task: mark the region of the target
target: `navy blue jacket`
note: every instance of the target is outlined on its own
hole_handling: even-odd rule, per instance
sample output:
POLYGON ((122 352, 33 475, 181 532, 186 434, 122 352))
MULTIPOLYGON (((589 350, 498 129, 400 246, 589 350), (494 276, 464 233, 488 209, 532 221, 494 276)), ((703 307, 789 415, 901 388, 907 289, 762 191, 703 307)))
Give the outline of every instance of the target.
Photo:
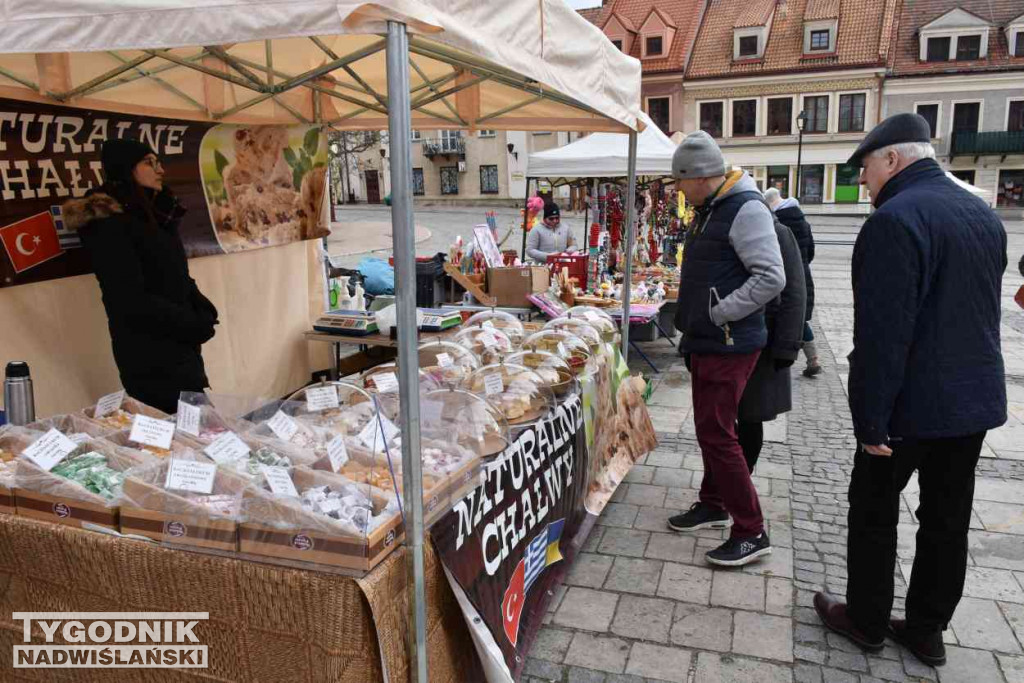
POLYGON ((935 438, 963 436, 994 428, 1006 422, 1007 406, 1003 359, 1000 346, 1001 282, 1007 263, 1005 230, 993 211, 982 201, 951 182, 935 160, 925 159, 913 164, 888 181, 875 202, 877 209, 861 229, 854 248, 852 275, 855 308, 854 349, 850 355, 849 400, 858 442, 875 446, 891 438, 935 438))

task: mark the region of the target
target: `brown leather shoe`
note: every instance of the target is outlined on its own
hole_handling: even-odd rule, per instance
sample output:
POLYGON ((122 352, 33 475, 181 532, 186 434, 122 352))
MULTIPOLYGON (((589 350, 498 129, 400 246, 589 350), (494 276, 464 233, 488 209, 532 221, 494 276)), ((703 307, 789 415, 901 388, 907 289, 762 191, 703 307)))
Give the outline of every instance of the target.
POLYGON ((909 629, 904 619, 891 619, 889 626, 889 635, 897 642, 905 647, 922 662, 930 666, 940 666, 946 663, 946 650, 942 638, 941 631, 909 629))
POLYGON ((830 630, 846 637, 862 648, 869 651, 881 651, 884 647, 884 637, 874 637, 865 633, 855 625, 849 618, 846 611, 846 604, 828 593, 819 592, 814 595, 814 604, 815 610, 822 621, 830 630))

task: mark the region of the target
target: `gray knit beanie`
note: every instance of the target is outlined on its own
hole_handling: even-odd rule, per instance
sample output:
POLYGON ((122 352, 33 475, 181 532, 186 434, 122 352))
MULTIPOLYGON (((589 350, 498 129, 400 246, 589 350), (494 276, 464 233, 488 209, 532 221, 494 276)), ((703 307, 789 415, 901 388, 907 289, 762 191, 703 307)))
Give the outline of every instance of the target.
POLYGON ((704 131, 697 131, 686 136, 674 152, 672 164, 672 176, 677 179, 717 177, 725 175, 725 162, 720 149, 712 137, 704 131))

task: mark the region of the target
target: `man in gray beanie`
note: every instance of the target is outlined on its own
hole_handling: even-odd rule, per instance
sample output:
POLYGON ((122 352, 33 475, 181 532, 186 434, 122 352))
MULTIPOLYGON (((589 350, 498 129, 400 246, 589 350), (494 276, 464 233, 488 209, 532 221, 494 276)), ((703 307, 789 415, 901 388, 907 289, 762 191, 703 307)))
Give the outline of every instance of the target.
POLYGON ((691 374, 695 427, 705 469, 698 500, 688 511, 668 519, 670 529, 686 532, 732 526, 730 539, 704 556, 711 564, 740 567, 772 552, 758 498, 736 433, 738 403, 768 337, 763 308, 783 291, 786 280, 774 219, 754 181, 743 170, 726 173, 723 155, 714 140, 702 130, 687 136, 674 153, 673 172, 678 188, 698 211, 685 237, 679 299, 675 324, 682 334, 681 349, 691 374))

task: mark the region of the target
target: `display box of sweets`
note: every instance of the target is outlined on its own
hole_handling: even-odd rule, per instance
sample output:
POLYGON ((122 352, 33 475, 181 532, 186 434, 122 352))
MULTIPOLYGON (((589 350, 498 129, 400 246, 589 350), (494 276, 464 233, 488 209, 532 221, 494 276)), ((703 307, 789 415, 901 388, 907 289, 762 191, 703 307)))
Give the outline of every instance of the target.
POLYGON ((1 426, 0 431, 0 513, 15 514, 16 506, 14 493, 17 464, 17 459, 21 452, 42 434, 22 427, 8 426, 1 426))

